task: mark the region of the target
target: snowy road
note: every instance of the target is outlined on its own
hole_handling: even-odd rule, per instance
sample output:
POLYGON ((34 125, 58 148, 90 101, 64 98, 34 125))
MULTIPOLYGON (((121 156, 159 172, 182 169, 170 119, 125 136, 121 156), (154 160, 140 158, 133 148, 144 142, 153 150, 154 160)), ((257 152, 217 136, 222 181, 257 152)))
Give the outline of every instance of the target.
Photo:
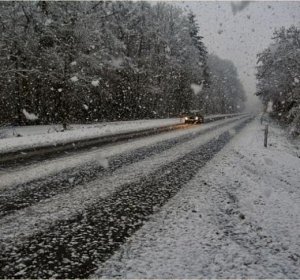
POLYGON ((274 124, 270 125, 269 148, 263 148, 263 127, 258 119, 252 122, 203 168, 171 199, 138 231, 104 264, 99 265, 99 270, 93 277, 132 279, 148 278, 153 279, 193 279, 197 278, 222 279, 300 279, 300 191, 299 187, 300 153, 300 142, 295 142, 293 146, 286 138, 285 132, 274 124))
POLYGON ((188 129, 163 134, 90 151, 67 157, 45 161, 42 165, 38 164, 10 169, 0 175, 0 232, 1 244, 0 257, 1 263, 0 278, 47 278, 51 277, 60 278, 88 277, 96 270, 100 262, 107 260, 121 244, 147 221, 149 216, 154 213, 191 180, 204 165, 232 139, 250 120, 246 115, 226 120, 222 120, 188 129))
MULTIPOLYGON (((46 159, 61 157, 67 154, 75 154, 81 151, 84 152, 92 148, 99 148, 111 143, 119 143, 123 141, 127 141, 162 133, 188 128, 191 126, 183 123, 183 119, 177 118, 169 119, 143 120, 103 123, 99 123, 91 125, 73 125, 66 131, 59 131, 58 127, 42 125, 43 126, 15 127, 0 129, 0 169, 7 169, 7 167, 30 165, 35 162, 40 162, 46 159), (3 139, 1 139, 2 132, 3 139)), ((210 115, 206 116, 204 122, 207 123, 243 115, 244 114, 219 114, 217 115, 210 115)))

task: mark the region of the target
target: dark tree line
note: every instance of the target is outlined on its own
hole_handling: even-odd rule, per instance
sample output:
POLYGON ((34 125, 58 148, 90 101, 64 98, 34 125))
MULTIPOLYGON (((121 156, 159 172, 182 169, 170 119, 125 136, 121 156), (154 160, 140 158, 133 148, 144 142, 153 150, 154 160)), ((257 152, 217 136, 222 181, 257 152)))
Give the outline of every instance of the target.
POLYGON ((234 100, 238 95, 243 96, 243 88, 236 88, 235 81, 231 86, 240 92, 229 98, 223 94, 214 92, 214 99, 210 99, 209 87, 215 88, 217 83, 209 74, 215 70, 209 68, 206 49, 199 34, 200 30, 192 13, 188 14, 174 6, 163 3, 152 5, 146 2, 59 2, 35 1, 33 2, 1 2, 0 23, 0 122, 24 124, 29 123, 52 123, 89 122, 107 120, 121 120, 178 116, 181 112, 193 109, 202 109, 208 113, 240 111, 234 100), (216 109, 214 104, 219 104, 222 99, 223 109, 216 109))
POLYGON ((209 87, 206 87, 203 93, 205 97, 205 100, 200 99, 199 106, 202 106, 202 110, 207 113, 220 113, 220 114, 241 112, 245 109, 245 105, 246 97, 244 89, 238 77, 237 69, 234 65, 230 60, 221 59, 214 55, 208 55, 207 62, 210 80, 209 87))

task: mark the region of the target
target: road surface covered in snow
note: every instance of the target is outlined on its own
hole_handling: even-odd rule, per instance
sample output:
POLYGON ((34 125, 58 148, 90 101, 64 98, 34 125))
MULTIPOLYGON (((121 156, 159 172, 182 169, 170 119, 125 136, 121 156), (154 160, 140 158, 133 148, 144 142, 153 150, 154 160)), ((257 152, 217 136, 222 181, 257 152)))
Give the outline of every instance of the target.
MULTIPOLYGON (((207 125, 172 133, 168 133, 153 137, 145 140, 130 142, 125 145, 113 146, 109 148, 94 149, 87 153, 81 153, 74 158, 73 155, 63 158, 46 162, 36 164, 26 167, 9 169, 5 169, 0 176, 1 181, 0 186, 4 188, 2 197, 0 197, 0 216, 5 215, 14 210, 26 207, 43 199, 51 197, 63 190, 66 191, 75 185, 81 183, 85 183, 105 174, 113 172, 122 167, 141 160, 164 151, 178 144, 187 142, 207 132, 231 123, 240 118, 239 116, 225 121, 217 121, 207 125), (121 150, 123 152, 120 156, 121 150)), ((176 154, 171 150, 169 160, 176 154)))
POLYGON ((2 261, 0 276, 33 278, 46 277, 66 278, 77 277, 87 277, 95 271, 99 262, 105 261, 130 236, 148 220, 149 215, 154 213, 191 180, 206 163, 250 121, 245 115, 231 119, 223 120, 183 130, 145 138, 131 142, 114 145, 69 157, 46 161, 40 166, 36 164, 29 166, 8 169, 9 174, 3 173, 0 188, 1 206, 0 230, 1 246, 0 257, 2 261))
POLYGON ((269 130, 269 148, 263 148, 263 127, 256 119, 238 135, 215 157, 183 188, 156 214, 138 231, 128 241, 113 257, 104 264, 99 264, 99 271, 92 277, 117 278, 281 278, 300 279, 300 196, 299 181, 300 159, 299 142, 297 148, 287 141, 282 130, 272 124, 269 130))

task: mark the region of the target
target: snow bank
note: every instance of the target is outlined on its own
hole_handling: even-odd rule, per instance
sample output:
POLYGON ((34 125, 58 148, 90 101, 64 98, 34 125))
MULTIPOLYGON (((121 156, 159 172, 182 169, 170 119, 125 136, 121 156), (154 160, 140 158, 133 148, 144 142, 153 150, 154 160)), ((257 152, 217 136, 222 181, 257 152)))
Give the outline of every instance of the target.
POLYGON ((110 135, 115 134, 135 131, 177 124, 181 123, 179 118, 175 118, 171 119, 143 120, 133 121, 113 122, 88 125, 71 125, 71 130, 61 132, 61 127, 57 125, 53 126, 31 126, 1 129, 1 136, 6 138, 0 140, 0 152, 7 152, 29 148, 41 146, 55 145, 85 139, 110 135), (23 137, 11 138, 16 135, 20 135, 23 137))

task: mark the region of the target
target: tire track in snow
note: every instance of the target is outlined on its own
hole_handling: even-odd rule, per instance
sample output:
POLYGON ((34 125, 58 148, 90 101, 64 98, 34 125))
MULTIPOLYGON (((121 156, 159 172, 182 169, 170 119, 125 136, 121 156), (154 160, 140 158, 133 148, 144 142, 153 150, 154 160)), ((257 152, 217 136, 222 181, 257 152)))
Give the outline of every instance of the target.
POLYGON ((237 179, 232 185, 226 186, 219 191, 218 198, 222 203, 219 203, 216 219, 216 225, 225 238, 230 240, 244 250, 249 253, 249 257, 245 260, 244 265, 250 267, 259 264, 263 267, 265 267, 264 274, 272 278, 288 278, 292 279, 297 278, 297 271, 293 271, 291 265, 288 265, 288 262, 294 263, 294 265, 299 267, 299 259, 300 257, 298 253, 291 253, 286 260, 285 263, 278 262, 277 256, 280 256, 280 260, 284 259, 285 252, 287 249, 286 245, 281 240, 270 234, 267 230, 262 228, 255 220, 251 220, 242 213, 238 197, 235 195, 240 188, 240 184, 237 179), (269 261, 269 256, 273 256, 273 269, 270 269, 269 261))
POLYGON ((146 147, 139 148, 133 151, 112 157, 109 161, 109 165, 105 167, 101 164, 93 162, 86 165, 66 170, 58 174, 53 175, 46 178, 42 178, 17 185, 11 188, 5 189, 0 193, 0 218, 8 215, 16 211, 33 205, 41 201, 52 197, 58 194, 67 192, 79 184, 84 184, 101 177, 108 176, 121 167, 143 160, 148 157, 158 154, 175 146, 176 145, 189 141, 203 134, 223 126, 234 122, 245 117, 240 118, 235 118, 212 127, 197 132, 193 132, 186 135, 162 141, 146 147))
MULTIPOLYGON (((195 176, 199 169, 229 142, 233 135, 226 131, 215 138, 193 150, 174 162, 166 164, 159 170, 148 176, 142 178, 138 181, 124 186, 117 192, 105 199, 100 200, 85 211, 68 220, 58 222, 48 230, 24 240, 19 244, 3 244, 1 249, 0 258, 1 263, 0 278, 86 278, 96 270, 98 263, 107 260, 119 246, 135 231, 142 226, 149 216, 159 209, 165 202, 173 196, 190 180, 195 176)), ((238 133, 250 120, 249 118, 234 127, 238 133)))

